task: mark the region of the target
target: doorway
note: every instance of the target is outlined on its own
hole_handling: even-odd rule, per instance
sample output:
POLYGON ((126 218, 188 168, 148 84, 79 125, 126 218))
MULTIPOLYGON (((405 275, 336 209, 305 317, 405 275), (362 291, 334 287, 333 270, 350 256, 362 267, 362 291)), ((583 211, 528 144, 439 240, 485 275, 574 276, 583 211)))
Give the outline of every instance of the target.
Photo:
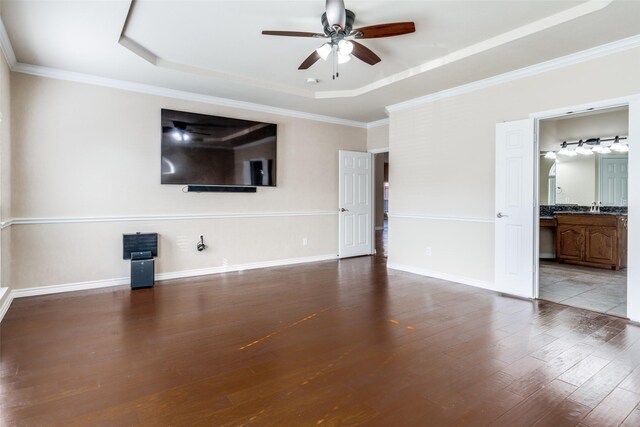
POLYGON ((538 121, 538 193, 539 225, 536 230, 538 243, 537 262, 538 297, 545 300, 627 318, 628 164, 629 106, 544 118, 538 121))
POLYGON ((374 214, 375 222, 374 226, 375 232, 375 251, 376 255, 386 257, 388 256, 388 222, 389 192, 390 188, 389 183, 389 152, 374 153, 375 171, 374 197, 375 201, 374 214))

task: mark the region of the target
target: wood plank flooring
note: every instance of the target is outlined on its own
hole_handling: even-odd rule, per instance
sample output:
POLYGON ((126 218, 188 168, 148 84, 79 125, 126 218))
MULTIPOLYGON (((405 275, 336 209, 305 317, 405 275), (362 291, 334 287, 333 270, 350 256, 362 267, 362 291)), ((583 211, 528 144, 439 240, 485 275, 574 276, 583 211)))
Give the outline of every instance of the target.
POLYGON ((384 256, 360 258, 161 282, 153 289, 132 292, 125 287, 16 299, 0 326, 0 424, 22 426, 56 425, 65 426, 108 425, 189 426, 329 426, 333 425, 410 426, 639 426, 640 413, 640 329, 619 318, 550 303, 511 299, 480 289, 386 269, 384 256))

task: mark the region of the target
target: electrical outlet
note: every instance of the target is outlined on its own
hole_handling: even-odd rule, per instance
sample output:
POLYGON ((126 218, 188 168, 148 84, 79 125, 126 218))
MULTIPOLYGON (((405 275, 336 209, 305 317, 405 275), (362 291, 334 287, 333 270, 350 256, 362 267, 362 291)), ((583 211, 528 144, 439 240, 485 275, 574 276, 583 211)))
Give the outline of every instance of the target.
POLYGON ((425 250, 426 256, 432 256, 432 248, 430 247, 426 247, 426 252, 425 250))
POLYGON ((308 244, 308 240, 305 236, 302 240, 302 244, 303 246, 307 246, 308 244))

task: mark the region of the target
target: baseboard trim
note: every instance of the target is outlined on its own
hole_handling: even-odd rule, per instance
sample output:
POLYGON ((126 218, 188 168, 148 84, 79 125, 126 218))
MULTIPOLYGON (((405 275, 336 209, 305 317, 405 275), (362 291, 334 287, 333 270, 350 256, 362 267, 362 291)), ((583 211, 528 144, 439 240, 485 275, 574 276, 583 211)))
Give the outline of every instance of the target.
POLYGON ((43 295, 77 291, 85 290, 98 289, 108 287, 127 285, 130 283, 128 276, 127 278, 106 279, 102 280, 91 281, 54 285, 27 288, 21 289, 14 289, 11 295, 15 298, 19 298, 43 295))
POLYGON ((555 257, 555 253, 540 253, 539 256, 540 259, 544 259, 555 260, 556 256, 555 257))
MULTIPOLYGON (((6 298, 0 307, 0 322, 1 322, 8 310, 12 302, 14 297, 11 289, 7 288, 4 292, 7 294, 6 298)), ((0 296, 0 301, 4 294, 4 293, 0 296)))
POLYGON ((188 270, 175 272, 160 273, 155 275, 155 280, 166 280, 183 278, 201 276, 229 272, 233 272, 240 271, 263 268, 276 267, 321 261, 334 260, 338 259, 337 254, 329 254, 325 255, 277 260, 232 265, 212 267, 208 268, 188 270))
POLYGON ((497 292, 494 287, 494 283, 464 276, 455 275, 417 267, 391 262, 387 262, 387 268, 411 273, 434 278, 454 282, 461 284, 472 286, 497 292))
MULTIPOLYGON (((186 270, 174 272, 159 273, 155 275, 155 280, 159 281, 200 276, 262 268, 266 268, 299 264, 304 263, 324 261, 337 259, 337 254, 328 254, 324 255, 268 261, 206 268, 200 269, 186 270)), ((65 284, 17 289, 13 290, 11 294, 11 299, 84 290, 96 289, 115 286, 129 285, 130 281, 130 277, 81 282, 65 284)))

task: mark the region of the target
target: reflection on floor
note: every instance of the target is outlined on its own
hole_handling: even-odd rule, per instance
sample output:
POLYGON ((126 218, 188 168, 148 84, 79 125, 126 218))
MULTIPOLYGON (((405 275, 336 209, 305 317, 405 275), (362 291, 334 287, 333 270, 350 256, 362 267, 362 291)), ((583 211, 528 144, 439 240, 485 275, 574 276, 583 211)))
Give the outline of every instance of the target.
POLYGON ((376 230, 375 235, 376 240, 375 242, 376 254, 380 256, 388 257, 388 220, 384 220, 384 226, 382 230, 376 230))
POLYGON ((540 290, 539 295, 541 299, 547 300, 585 309, 626 317, 626 290, 627 276, 626 269, 618 271, 576 266, 541 260, 540 265, 540 290))

